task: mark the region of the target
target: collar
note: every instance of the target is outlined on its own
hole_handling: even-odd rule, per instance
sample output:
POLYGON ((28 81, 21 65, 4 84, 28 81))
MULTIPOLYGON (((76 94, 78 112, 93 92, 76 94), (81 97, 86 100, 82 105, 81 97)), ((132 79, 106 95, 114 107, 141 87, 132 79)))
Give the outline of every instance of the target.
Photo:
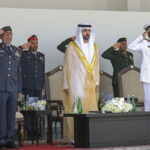
MULTIPOLYGON (((29 48, 28 53, 29 55, 34 54, 29 48)), ((36 51, 35 54, 37 54, 39 57, 40 53, 36 51)))

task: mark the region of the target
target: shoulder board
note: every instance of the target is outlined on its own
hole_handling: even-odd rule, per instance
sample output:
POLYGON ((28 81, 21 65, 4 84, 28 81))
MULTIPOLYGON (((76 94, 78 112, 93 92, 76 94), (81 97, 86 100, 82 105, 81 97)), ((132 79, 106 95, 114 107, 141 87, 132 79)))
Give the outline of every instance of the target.
POLYGON ((0 47, 4 48, 5 46, 5 44, 1 43, 0 42, 0 47))
POLYGON ((129 55, 134 55, 132 53, 127 51, 128 56, 129 55))
POLYGON ((38 55, 40 55, 44 56, 44 54, 40 52, 37 52, 38 55))

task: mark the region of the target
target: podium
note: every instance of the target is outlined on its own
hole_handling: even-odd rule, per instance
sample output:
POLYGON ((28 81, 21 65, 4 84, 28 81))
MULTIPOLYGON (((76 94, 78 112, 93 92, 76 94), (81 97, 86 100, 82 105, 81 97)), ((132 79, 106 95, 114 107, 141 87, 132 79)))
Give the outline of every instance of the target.
POLYGON ((73 117, 74 119, 74 131, 75 147, 82 148, 100 148, 107 147, 126 146, 145 145, 150 144, 150 112, 137 112, 131 113, 133 112, 127 113, 115 113, 117 114, 109 113, 104 114, 93 112, 95 113, 83 114, 65 114, 64 117, 73 117))

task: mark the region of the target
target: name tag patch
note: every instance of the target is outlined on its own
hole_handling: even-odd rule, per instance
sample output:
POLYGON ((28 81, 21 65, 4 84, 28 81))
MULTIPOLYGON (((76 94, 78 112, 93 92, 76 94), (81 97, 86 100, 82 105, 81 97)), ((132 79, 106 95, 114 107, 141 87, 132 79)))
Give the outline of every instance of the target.
POLYGON ((0 50, 0 53, 6 52, 4 50, 0 50))

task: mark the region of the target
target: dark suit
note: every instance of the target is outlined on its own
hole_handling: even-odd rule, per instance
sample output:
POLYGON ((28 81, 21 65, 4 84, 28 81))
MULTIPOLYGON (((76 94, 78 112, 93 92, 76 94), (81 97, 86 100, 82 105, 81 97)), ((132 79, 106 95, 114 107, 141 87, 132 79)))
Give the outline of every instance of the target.
POLYGON ((13 142, 14 138, 15 123, 15 119, 16 109, 17 103, 18 93, 21 93, 22 90, 21 85, 21 72, 20 63, 21 53, 20 49, 19 49, 14 46, 10 45, 10 47, 7 46, 3 44, 0 44, 0 144, 4 144, 9 142, 13 142))

